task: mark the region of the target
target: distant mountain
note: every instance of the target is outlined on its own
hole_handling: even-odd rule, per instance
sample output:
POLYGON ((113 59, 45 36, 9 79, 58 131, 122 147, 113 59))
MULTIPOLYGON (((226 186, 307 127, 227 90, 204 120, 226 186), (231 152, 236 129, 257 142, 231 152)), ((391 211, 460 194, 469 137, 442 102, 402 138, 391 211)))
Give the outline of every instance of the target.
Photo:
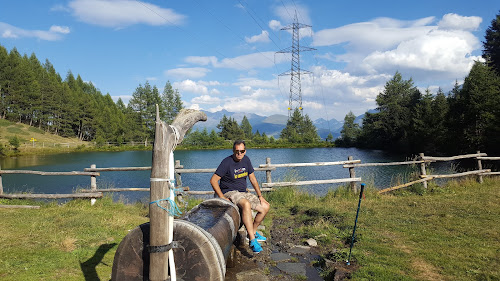
MULTIPOLYGON (((225 110, 223 110, 216 112, 203 111, 207 116, 207 121, 203 122, 197 122, 193 127, 194 130, 203 130, 205 127, 209 132, 212 130, 219 131, 216 127, 224 116, 234 118, 240 125, 244 116, 246 116, 252 126, 253 134, 258 130, 260 134, 265 133, 268 137, 273 136, 278 139, 281 132, 285 127, 288 119, 287 115, 276 114, 269 116, 262 116, 252 113, 236 113, 225 110)), ((324 140, 331 133, 334 139, 338 138, 344 122, 334 119, 326 120, 321 118, 314 121, 313 122, 317 129, 319 136, 324 140)), ((361 124, 364 114, 356 117, 355 122, 361 124)), ((377 112, 374 110, 369 110, 370 113, 377 112)))

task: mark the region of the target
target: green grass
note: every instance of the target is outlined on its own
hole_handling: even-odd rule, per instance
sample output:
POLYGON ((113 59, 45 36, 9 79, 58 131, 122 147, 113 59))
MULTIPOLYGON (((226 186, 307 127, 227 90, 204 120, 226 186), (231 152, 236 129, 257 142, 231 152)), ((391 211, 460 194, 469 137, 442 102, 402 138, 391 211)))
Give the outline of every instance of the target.
MULTIPOLYGON (((448 183, 445 187, 431 186, 424 192, 417 193, 405 191, 394 194, 380 195, 372 188, 368 188, 361 205, 355 242, 351 259, 352 267, 357 269, 351 275, 353 280, 500 280, 500 180, 485 178, 484 184, 477 184, 474 179, 448 183)), ((96 206, 90 206, 89 200, 75 200, 64 204, 44 203, 39 210, 27 209, 0 209, 0 280, 109 280, 114 256, 117 246, 130 230, 147 221, 147 208, 142 204, 127 205, 114 202, 109 197, 98 200, 96 206)), ((272 206, 269 216, 264 222, 268 235, 270 227, 291 227, 303 239, 314 237, 318 242, 322 257, 344 264, 349 252, 350 242, 359 196, 349 192, 347 187, 342 187, 322 197, 315 196, 302 192, 297 188, 282 188, 265 196, 272 206), (281 225, 271 224, 277 218, 284 219, 281 225)), ((29 201, 0 199, 0 204, 35 204, 29 201)), ((324 276, 330 276, 334 268, 324 268, 324 276)), ((200 201, 189 201, 189 209, 200 201)))
MULTIPOLYGON (((113 202, 109 197, 98 201, 94 206, 90 206, 89 200, 73 200, 64 205, 50 204, 42 204, 41 209, 0 209, 1 216, 0 225, 1 232, 0 241, 2 248, 0 252, 0 280, 110 280, 114 254, 118 245, 129 230, 147 221, 146 214, 148 210, 141 205, 126 205, 113 202)), ((1 199, 0 204, 26 204, 26 201, 18 200, 9 202, 1 199)))
MULTIPOLYGON (((432 186, 424 192, 416 188, 417 193, 402 191, 395 195, 379 195, 369 187, 361 206, 351 262, 360 268, 352 274, 353 280, 500 280, 500 184, 498 180, 487 179, 481 185, 472 180, 448 183, 445 187, 432 186)), ((343 187, 320 198, 302 193, 293 188, 285 188, 268 195, 270 201, 273 207, 271 217, 289 218, 290 225, 294 225, 294 230, 304 238, 316 237, 323 257, 332 260, 345 261, 348 255, 353 226, 359 197, 350 193, 343 187)), ((325 276, 334 269, 330 268, 325 270, 325 276)))

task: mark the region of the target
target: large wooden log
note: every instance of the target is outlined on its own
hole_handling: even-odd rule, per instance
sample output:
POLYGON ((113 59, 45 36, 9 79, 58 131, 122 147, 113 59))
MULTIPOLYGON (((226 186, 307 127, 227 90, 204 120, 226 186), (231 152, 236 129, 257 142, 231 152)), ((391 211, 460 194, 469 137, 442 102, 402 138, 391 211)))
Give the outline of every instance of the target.
MULTIPOLYGON (((205 201, 191 210, 181 219, 174 221, 173 228, 175 242, 181 247, 172 249, 176 266, 177 277, 181 280, 224 280, 227 262, 240 225, 240 215, 237 207, 228 201, 218 198, 205 201)), ((115 255, 112 271, 112 280, 127 281, 135 281, 150 280, 150 258, 147 248, 150 235, 150 223, 146 223, 130 231, 120 244, 115 255)))

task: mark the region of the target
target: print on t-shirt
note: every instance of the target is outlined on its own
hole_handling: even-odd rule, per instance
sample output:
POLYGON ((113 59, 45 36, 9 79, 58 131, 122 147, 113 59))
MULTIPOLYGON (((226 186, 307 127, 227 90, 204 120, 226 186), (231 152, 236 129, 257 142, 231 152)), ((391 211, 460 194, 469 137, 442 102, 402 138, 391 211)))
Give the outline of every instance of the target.
POLYGON ((248 172, 247 172, 245 167, 241 167, 243 168, 234 169, 234 177, 235 179, 242 178, 248 176, 248 172))

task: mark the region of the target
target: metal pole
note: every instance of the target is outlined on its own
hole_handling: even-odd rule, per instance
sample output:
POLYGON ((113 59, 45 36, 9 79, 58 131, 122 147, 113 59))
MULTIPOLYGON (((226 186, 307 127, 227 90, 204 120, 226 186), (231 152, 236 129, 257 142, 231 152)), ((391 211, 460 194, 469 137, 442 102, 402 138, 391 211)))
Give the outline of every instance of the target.
POLYGON ((355 223, 351 240, 351 242, 349 254, 347 261, 346 260, 347 265, 351 265, 349 261, 351 257, 351 252, 353 247, 355 234, 359 213, 361 202, 362 199, 365 186, 365 185, 366 184, 362 183, 359 197, 358 206, 355 221, 355 223))

